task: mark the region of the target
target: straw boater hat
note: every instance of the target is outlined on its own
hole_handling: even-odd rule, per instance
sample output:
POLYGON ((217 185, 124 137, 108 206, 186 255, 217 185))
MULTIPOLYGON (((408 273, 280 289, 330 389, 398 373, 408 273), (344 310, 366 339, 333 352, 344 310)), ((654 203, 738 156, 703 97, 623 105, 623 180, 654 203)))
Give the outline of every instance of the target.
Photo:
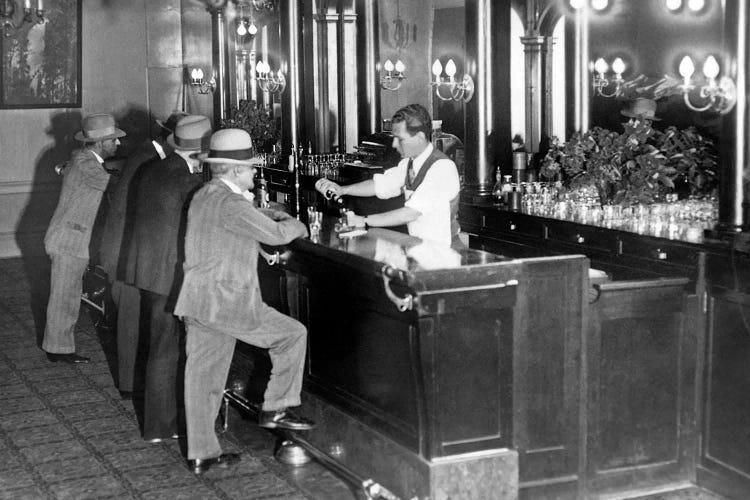
POLYGON ((169 117, 164 121, 157 119, 155 120, 158 125, 163 129, 171 133, 175 132, 176 125, 179 120, 189 115, 187 113, 181 110, 173 110, 169 117))
POLYGON ((200 156, 201 160, 208 163, 217 163, 243 165, 251 165, 258 164, 260 161, 256 156, 250 135, 243 129, 232 128, 216 131, 211 138, 209 152, 200 156))
POLYGON ((655 116, 657 105, 655 100, 644 98, 637 98, 633 101, 632 101, 628 108, 621 110, 621 114, 628 117, 645 119, 657 121, 662 120, 655 116))
POLYGON ((115 127, 115 122, 114 117, 110 114, 93 114, 86 117, 82 122, 82 130, 76 133, 74 137, 76 140, 87 143, 102 141, 114 138, 118 138, 126 136, 125 132, 115 127))
POLYGON ((177 121, 174 132, 168 136, 167 142, 173 149, 186 150, 202 151, 206 149, 211 135, 211 123, 208 117, 200 115, 187 115, 177 121))

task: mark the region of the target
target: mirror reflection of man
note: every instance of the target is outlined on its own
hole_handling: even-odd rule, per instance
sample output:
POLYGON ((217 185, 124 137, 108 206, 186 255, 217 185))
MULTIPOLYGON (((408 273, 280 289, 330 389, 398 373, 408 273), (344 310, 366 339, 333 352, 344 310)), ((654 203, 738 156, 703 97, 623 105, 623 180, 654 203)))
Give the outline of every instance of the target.
POLYGON ((628 122, 625 125, 632 127, 638 127, 642 126, 647 127, 651 127, 653 121, 660 121, 660 118, 656 117, 657 104, 655 100, 646 98, 639 97, 631 101, 627 107, 620 111, 621 114, 629 118, 628 122))
POLYGON ((393 147, 397 149, 403 158, 398 165, 381 174, 375 174, 372 179, 345 186, 326 179, 316 185, 320 193, 332 192, 339 196, 376 196, 382 199, 394 198, 403 192, 406 201, 403 207, 389 211, 365 216, 353 215, 348 222, 356 226, 391 227, 406 224, 410 235, 426 240, 456 247, 463 246, 458 238, 459 228, 457 218, 460 181, 456 164, 443 153, 433 148, 431 141, 432 121, 428 111, 420 104, 410 104, 397 111, 392 118, 393 147))

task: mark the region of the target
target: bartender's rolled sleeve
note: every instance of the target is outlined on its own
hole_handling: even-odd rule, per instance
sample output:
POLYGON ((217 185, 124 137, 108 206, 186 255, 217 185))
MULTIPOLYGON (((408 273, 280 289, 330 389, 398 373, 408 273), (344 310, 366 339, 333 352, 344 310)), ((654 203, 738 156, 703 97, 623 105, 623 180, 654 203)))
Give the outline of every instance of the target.
POLYGON ((387 199, 395 197, 401 194, 403 185, 405 181, 407 160, 402 160, 397 166, 389 169, 382 174, 375 174, 373 177, 375 196, 381 199, 387 199))

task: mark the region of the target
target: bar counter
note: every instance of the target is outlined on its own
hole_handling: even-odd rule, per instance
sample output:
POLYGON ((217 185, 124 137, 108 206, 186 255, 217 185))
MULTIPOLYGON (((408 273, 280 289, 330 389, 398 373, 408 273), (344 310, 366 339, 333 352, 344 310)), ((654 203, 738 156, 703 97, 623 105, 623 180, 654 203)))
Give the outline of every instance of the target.
MULTIPOLYGON (((402 498, 518 498, 517 454, 512 449, 512 387, 514 326, 518 324, 517 295, 527 269, 523 261, 472 249, 456 251, 385 229, 372 228, 358 236, 346 237, 334 231, 335 218, 325 216, 319 237, 295 240, 286 248, 266 249, 271 266, 264 262, 259 265, 264 301, 301 320, 308 328, 308 354, 303 399, 304 413, 316 420, 320 426, 303 436, 337 461, 377 481, 402 498)), ((227 390, 251 403, 261 402, 269 363, 258 349, 238 344, 227 390)), ((541 260, 554 270, 571 258, 555 257, 541 260)))

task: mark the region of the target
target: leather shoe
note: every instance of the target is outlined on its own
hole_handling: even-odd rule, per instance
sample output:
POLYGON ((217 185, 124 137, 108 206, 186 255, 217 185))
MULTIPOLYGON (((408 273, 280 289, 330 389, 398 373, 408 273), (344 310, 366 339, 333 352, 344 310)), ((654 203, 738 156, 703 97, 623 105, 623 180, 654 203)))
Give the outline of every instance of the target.
POLYGON ((287 409, 272 411, 260 411, 258 426, 266 428, 278 428, 290 430, 309 430, 314 428, 316 424, 312 421, 303 417, 297 416, 293 414, 287 409))
POLYGON ((88 357, 80 356, 75 353, 50 353, 46 353, 46 354, 49 361, 54 362, 61 362, 69 364, 76 364, 89 363, 90 359, 88 357))
POLYGON ((213 458, 188 460, 188 464, 193 473, 200 475, 205 473, 213 466, 224 468, 227 468, 240 462, 241 458, 239 454, 235 453, 225 453, 213 458))

